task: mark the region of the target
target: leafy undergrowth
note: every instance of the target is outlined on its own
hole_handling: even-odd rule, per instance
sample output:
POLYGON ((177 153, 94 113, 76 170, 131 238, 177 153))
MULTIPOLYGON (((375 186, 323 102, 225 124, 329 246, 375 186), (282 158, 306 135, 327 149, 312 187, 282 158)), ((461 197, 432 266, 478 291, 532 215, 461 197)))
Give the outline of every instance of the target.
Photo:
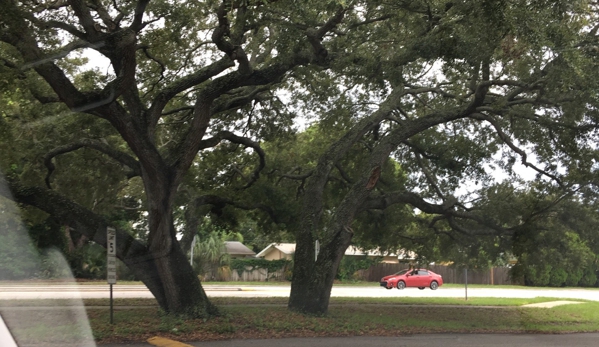
POLYGON ((157 308, 143 308, 115 311, 115 325, 109 325, 109 310, 92 309, 88 311, 93 332, 98 343, 142 341, 157 335, 182 341, 202 341, 231 339, 336 336, 393 336, 422 333, 466 333, 581 332, 599 331, 599 302, 565 306, 548 309, 508 307, 504 308, 411 306, 391 305, 382 307, 373 305, 332 305, 325 317, 316 317, 290 312, 282 305, 233 305, 221 307, 222 316, 207 320, 187 320, 167 315, 159 315, 157 308))

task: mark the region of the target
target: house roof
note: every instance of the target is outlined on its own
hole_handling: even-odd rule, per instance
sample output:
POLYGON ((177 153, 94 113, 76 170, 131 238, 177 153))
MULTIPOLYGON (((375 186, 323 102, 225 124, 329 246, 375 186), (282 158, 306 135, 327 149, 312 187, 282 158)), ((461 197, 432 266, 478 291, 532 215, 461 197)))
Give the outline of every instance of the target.
POLYGON ((226 253, 233 255, 241 255, 252 256, 256 254, 255 252, 254 252, 242 243, 237 241, 226 241, 225 243, 225 247, 226 253))
POLYGON ((383 254, 379 249, 365 250, 360 249, 354 246, 350 246, 345 250, 345 255, 360 256, 360 255, 375 256, 383 256, 398 257, 398 259, 414 259, 416 256, 415 252, 400 250, 399 255, 394 253, 383 254))
MULTIPOLYGON (((256 255, 256 257, 263 257, 274 248, 286 254, 294 254, 296 243, 272 243, 256 255)), ((358 255, 377 256, 382 256, 380 250, 369 250, 365 251, 358 248, 354 246, 350 246, 345 250, 345 255, 360 256, 358 255)), ((401 251, 399 255, 391 253, 386 256, 398 256, 399 259, 413 259, 417 256, 412 252, 401 251)))
POLYGON ((256 257, 264 257, 267 253, 271 251, 271 249, 277 249, 283 253, 290 255, 295 253, 295 243, 271 243, 269 245, 256 255, 256 257))

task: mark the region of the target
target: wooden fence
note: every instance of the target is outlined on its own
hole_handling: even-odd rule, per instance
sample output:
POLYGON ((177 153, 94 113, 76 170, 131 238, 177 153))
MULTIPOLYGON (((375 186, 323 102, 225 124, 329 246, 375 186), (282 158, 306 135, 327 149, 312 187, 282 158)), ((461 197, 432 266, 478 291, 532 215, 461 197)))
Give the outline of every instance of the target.
MULTIPOLYGON (((236 270, 231 270, 227 268, 225 271, 220 270, 218 274, 207 274, 204 278, 205 280, 228 281, 239 281, 243 282, 256 281, 281 281, 285 280, 285 274, 284 269, 269 273, 266 269, 257 269, 250 271, 246 270, 239 275, 236 270)), ((472 269, 468 270, 468 284, 506 285, 512 284, 509 274, 509 269, 505 267, 498 267, 481 271, 472 269)), ((384 264, 375 264, 366 270, 361 270, 357 272, 356 279, 364 281, 377 282, 383 277, 408 268, 407 264, 384 264)), ((463 270, 441 265, 431 265, 426 267, 442 276, 444 283, 448 283, 463 284, 465 280, 463 270)))
POLYGON ((243 271, 240 275, 236 270, 232 270, 228 268, 222 269, 222 268, 216 273, 209 273, 204 276, 202 280, 219 281, 224 281, 249 282, 253 281, 257 282, 266 281, 283 281, 285 278, 285 274, 283 269, 274 272, 270 272, 266 269, 255 269, 250 271, 248 270, 243 271))
MULTIPOLYGON (((468 269, 468 284, 474 284, 508 285, 512 283, 509 274, 509 268, 503 267, 498 267, 480 271, 482 270, 468 269)), ((365 281, 377 282, 383 277, 408 268, 408 264, 376 264, 365 270, 358 271, 357 275, 357 279, 365 281)), ((450 283, 461 284, 465 283, 465 275, 464 270, 442 265, 431 265, 427 267, 434 272, 440 274, 443 278, 444 283, 450 283)))

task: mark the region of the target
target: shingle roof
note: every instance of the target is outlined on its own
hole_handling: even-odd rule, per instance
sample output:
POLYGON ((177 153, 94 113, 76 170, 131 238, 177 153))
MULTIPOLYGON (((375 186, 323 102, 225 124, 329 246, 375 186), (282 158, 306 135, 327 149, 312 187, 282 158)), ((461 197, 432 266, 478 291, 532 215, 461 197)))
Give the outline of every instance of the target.
POLYGON ((283 253, 288 254, 294 254, 295 252, 295 243, 272 243, 269 245, 256 255, 256 257, 261 257, 265 256, 268 251, 273 248, 277 249, 283 253))
POLYGON ((225 244, 225 249, 228 254, 235 255, 245 255, 252 256, 256 254, 255 252, 254 252, 242 243, 237 241, 226 241, 225 244))
MULTIPOLYGON (((296 245, 295 243, 272 243, 256 255, 256 257, 260 257, 264 256, 271 248, 275 248, 282 252, 286 254, 294 254, 296 245)), ((364 251, 354 246, 349 246, 345 252, 345 255, 354 255, 383 256, 379 250, 370 250, 364 251)), ((398 259, 411 259, 415 258, 415 254, 413 252, 409 252, 401 251, 398 259)), ((387 256, 398 256, 392 253, 391 254, 387 254, 387 256)))
MULTIPOLYGON (((345 255, 358 255, 379 256, 383 256, 379 249, 369 250, 365 251, 354 246, 349 246, 345 252, 345 255)), ((413 259, 417 256, 414 252, 401 250, 398 255, 394 253, 383 254, 386 256, 398 257, 400 259, 413 259)))

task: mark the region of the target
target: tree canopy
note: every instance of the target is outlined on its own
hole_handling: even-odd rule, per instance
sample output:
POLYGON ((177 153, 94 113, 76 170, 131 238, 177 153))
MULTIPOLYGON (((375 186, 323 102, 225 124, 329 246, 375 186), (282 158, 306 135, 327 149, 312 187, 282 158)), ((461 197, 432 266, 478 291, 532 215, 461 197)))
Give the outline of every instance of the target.
POLYGON ((502 210, 493 171, 503 169, 512 181, 518 181, 517 162, 533 171, 553 204, 582 189, 594 194, 597 129, 597 5, 584 1, 537 0, 518 2, 499 0, 476 1, 236 1, 80 0, 23 2, 0 0, 0 52, 2 77, 1 162, 15 200, 36 207, 100 245, 106 245, 104 229, 123 211, 144 211, 146 233, 136 233, 131 224, 118 227, 118 256, 147 285, 165 311, 207 317, 215 312, 184 254, 205 213, 235 217, 232 208, 250 212, 263 228, 276 226, 294 234, 297 244, 289 308, 320 314, 327 310, 331 287, 345 249, 353 242, 392 249, 422 236, 471 243, 471 251, 482 240, 513 236, 547 209, 502 210), (293 125, 299 120, 315 123, 297 136, 293 125), (90 66, 88 58, 102 56, 107 66, 90 66), (314 241, 321 242, 320 253, 315 257, 314 241))
MULTIPOLYGON (((23 185, 23 166, 13 159, 8 162, 15 174, 8 177, 15 199, 33 205, 53 215, 99 244, 106 243, 102 231, 108 222, 92 209, 95 199, 81 200, 74 196, 78 190, 66 193, 72 186, 59 190, 55 159, 81 149, 93 150, 117 164, 119 177, 141 177, 148 219, 147 243, 132 239, 131 235, 119 231, 117 256, 138 274, 167 312, 206 316, 214 312, 176 239, 173 211, 177 191, 200 151, 215 147, 224 141, 254 149, 260 158, 241 186, 249 186, 255 182, 263 166, 263 154, 252 137, 256 131, 255 123, 268 122, 272 130, 283 120, 267 106, 278 102, 269 91, 290 71, 299 66, 326 65, 329 60, 322 41, 343 19, 348 9, 336 3, 281 1, 268 2, 206 1, 177 2, 161 1, 58 1, 20 2, 8 0, 1 2, 2 12, 0 37, 5 72, 18 86, 28 104, 35 101, 33 108, 43 108, 47 115, 27 111, 18 104, 14 117, 38 116, 45 122, 71 120, 79 129, 64 137, 52 136, 52 144, 35 152, 49 170, 45 176, 46 189, 39 187, 28 189, 23 185), (110 67, 85 67, 82 54, 90 51, 105 58, 110 67)), ((260 128, 259 133, 268 133, 268 127, 260 128)), ((94 177, 86 173, 80 177, 94 177)), ((112 174, 100 177, 116 177, 112 174)))

